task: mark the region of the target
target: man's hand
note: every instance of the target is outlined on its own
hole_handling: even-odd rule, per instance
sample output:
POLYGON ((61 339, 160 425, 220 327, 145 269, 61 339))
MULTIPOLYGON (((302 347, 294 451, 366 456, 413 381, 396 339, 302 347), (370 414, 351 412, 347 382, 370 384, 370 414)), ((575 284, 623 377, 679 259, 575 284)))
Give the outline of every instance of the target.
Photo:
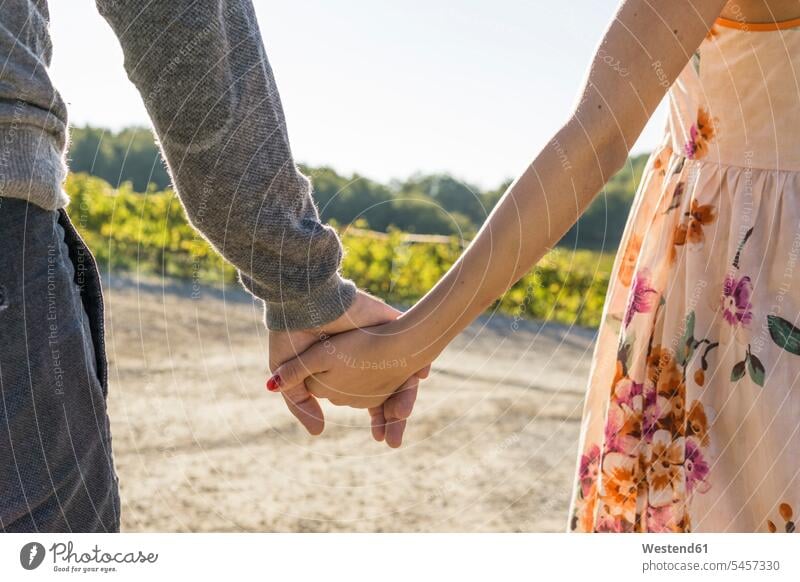
MULTIPOLYGON (((283 363, 294 358, 319 341, 323 347, 330 336, 358 328, 373 326, 393 320, 399 316, 400 312, 369 294, 359 291, 351 307, 338 319, 317 329, 276 332, 269 332, 269 358, 270 370, 274 372, 283 363)), ((406 420, 413 410, 419 379, 427 376, 428 369, 424 369, 416 378, 411 378, 386 400, 369 409, 374 439, 379 441, 386 440, 390 446, 400 446, 406 420)), ((319 435, 324 430, 324 418, 319 402, 307 389, 304 382, 283 379, 283 384, 279 388, 289 409, 312 435, 319 435)))
MULTIPOLYGON (((324 343, 312 345, 307 351, 278 367, 273 377, 283 378, 283 386, 290 387, 301 385, 315 396, 327 398, 334 404, 371 409, 374 425, 381 423, 380 412, 384 414, 387 429, 386 438, 390 446, 399 446, 406 419, 412 410, 402 395, 410 392, 415 398, 419 377, 426 375, 434 355, 420 352, 420 339, 407 332, 399 332, 390 322, 379 326, 349 331, 326 339, 324 343), (400 435, 389 434, 393 425, 400 435), (389 424, 389 418, 396 421, 389 424)), ((409 397, 412 406, 413 398, 409 397)))

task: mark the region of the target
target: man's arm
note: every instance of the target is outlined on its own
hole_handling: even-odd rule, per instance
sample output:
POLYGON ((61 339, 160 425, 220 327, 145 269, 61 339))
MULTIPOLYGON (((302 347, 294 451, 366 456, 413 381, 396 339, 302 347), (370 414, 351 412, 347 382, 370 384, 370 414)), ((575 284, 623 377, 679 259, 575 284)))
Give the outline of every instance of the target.
MULTIPOLYGON (((127 74, 142 95, 178 193, 192 223, 224 257, 239 269, 244 286, 266 302, 266 323, 270 329, 270 368, 274 368, 326 335, 392 320, 399 313, 375 298, 356 291, 354 285, 338 274, 343 249, 334 230, 321 224, 313 202, 309 181, 297 170, 291 152, 283 109, 250 0, 95 0, 99 10, 112 27, 122 46, 127 74)), ((412 378, 382 406, 371 412, 375 437, 397 447, 414 403, 418 378, 412 378)), ((312 434, 320 434, 324 424, 320 403, 302 385, 282 387, 288 408, 312 434)))
POLYGON ((67 171, 64 158, 67 130, 67 110, 64 102, 53 86, 47 71, 51 61, 52 45, 48 31, 49 17, 45 0, 5 0, 0 9, 0 198, 16 198, 25 200, 47 210, 55 210, 69 203, 62 186, 67 171))
POLYGON ((250 0, 97 0, 98 9, 116 33, 124 52, 126 72, 142 96, 152 120, 177 191, 193 226, 229 261, 239 269, 243 285, 266 302, 267 324, 271 330, 316 328, 340 317, 352 304, 356 287, 338 274, 342 251, 336 232, 321 223, 312 199, 310 183, 297 169, 291 153, 282 106, 250 0))

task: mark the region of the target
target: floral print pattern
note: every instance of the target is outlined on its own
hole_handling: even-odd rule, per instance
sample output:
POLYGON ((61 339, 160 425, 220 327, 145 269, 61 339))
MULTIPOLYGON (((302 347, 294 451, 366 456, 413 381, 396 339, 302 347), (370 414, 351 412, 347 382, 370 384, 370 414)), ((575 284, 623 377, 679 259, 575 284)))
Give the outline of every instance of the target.
POLYGON ((687 222, 680 224, 675 231, 674 242, 675 246, 683 246, 688 242, 697 245, 703 243, 705 239, 704 227, 712 223, 716 217, 715 210, 711 204, 701 205, 696 199, 692 200, 690 212, 686 212, 687 222))
POLYGON ((738 279, 732 275, 727 275, 723 284, 722 303, 723 316, 726 322, 732 326, 739 325, 748 325, 752 320, 752 306, 750 299, 752 292, 752 286, 750 277, 744 276, 738 279))
MULTIPOLYGON (((782 525, 781 524, 780 531, 787 533, 796 533, 797 529, 794 519, 794 513, 793 508, 786 502, 779 504, 778 511, 782 525)), ((771 520, 767 520, 767 528, 770 533, 778 533, 779 527, 771 520)))
MULTIPOLYGON (((568 529, 581 532, 796 531, 796 509, 800 504, 800 438, 795 411, 800 407, 800 392, 794 379, 800 376, 800 274, 797 237, 800 172, 784 168, 787 151, 776 152, 773 143, 778 131, 787 143, 795 138, 779 115, 774 118, 784 125, 763 130, 749 120, 763 119, 762 113, 739 108, 764 102, 745 95, 713 95, 715 117, 711 115, 709 92, 753 59, 741 53, 722 61, 718 52, 739 50, 729 28, 715 29, 682 73, 671 94, 669 134, 653 156, 636 196, 609 287, 586 399, 568 529), (705 61, 706 51, 714 51, 714 58, 705 61), (702 79, 716 80, 705 88, 702 79), (746 135, 738 126, 746 122, 746 135)), ((792 86, 777 104, 790 103, 796 92, 792 86)), ((800 34, 793 45, 800 56, 800 34)))
MULTIPOLYGON (((572 527, 586 531, 611 532, 662 532, 689 531, 690 521, 686 510, 687 500, 694 494, 703 494, 710 490, 708 448, 709 444, 708 417, 699 399, 692 402, 687 413, 686 398, 686 361, 680 362, 669 348, 652 344, 653 336, 648 339, 649 350, 641 379, 635 379, 627 362, 637 341, 624 337, 618 352, 617 369, 612 388, 602 444, 593 443, 581 457, 579 472, 581 485, 572 527)), ((696 347, 709 341, 691 339, 691 344, 696 347)))
POLYGON ((642 244, 642 237, 638 235, 634 234, 629 241, 618 272, 618 278, 625 287, 629 287, 631 284, 636 264, 642 244))
POLYGON ((685 146, 685 155, 689 160, 702 159, 708 154, 708 146, 714 139, 716 134, 714 125, 714 121, 706 108, 700 108, 697 115, 697 121, 689 128, 689 140, 685 146))
POLYGON ((635 282, 632 290, 631 290, 629 306, 626 312, 624 321, 627 328, 636 313, 647 313, 652 310, 653 302, 653 295, 657 295, 657 291, 650 286, 650 278, 648 270, 644 270, 636 275, 635 282))

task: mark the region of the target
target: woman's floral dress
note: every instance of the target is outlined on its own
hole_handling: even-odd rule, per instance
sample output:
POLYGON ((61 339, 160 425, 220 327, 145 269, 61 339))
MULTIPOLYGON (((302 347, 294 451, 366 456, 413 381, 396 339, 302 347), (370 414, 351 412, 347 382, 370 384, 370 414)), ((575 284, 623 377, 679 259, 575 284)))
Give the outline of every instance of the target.
POLYGON ((616 262, 598 340, 584 411, 569 530, 588 532, 679 532, 690 531, 793 532, 800 505, 800 28, 777 25, 772 28, 719 20, 671 89, 668 135, 648 164, 630 216, 616 262))

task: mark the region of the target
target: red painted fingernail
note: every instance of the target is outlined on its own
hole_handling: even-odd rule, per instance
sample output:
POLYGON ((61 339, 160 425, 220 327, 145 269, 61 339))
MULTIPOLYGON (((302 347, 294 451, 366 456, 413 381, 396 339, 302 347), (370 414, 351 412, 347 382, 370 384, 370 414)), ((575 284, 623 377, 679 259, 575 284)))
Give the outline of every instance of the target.
POLYGON ((274 375, 268 379, 266 386, 268 390, 272 392, 276 392, 280 390, 280 388, 282 381, 279 375, 274 375))

